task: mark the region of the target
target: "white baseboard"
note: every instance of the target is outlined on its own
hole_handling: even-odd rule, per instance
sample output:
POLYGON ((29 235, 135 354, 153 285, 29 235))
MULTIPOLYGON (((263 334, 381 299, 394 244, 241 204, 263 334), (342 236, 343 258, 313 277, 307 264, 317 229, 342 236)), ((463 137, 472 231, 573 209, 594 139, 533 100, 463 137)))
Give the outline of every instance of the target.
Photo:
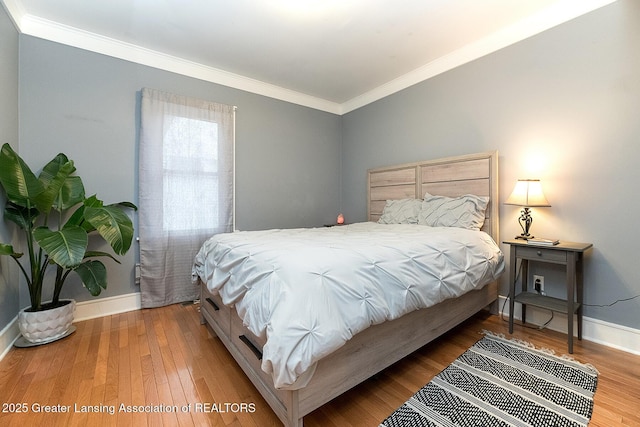
POLYGON ((134 293, 111 297, 78 302, 76 305, 76 309, 74 317, 74 322, 86 320, 131 311, 137 310, 141 308, 141 293, 134 293))
MULTIPOLYGON (((588 317, 583 317, 583 340, 591 341, 600 344, 634 354, 640 355, 640 330, 588 317)), ((536 325, 544 325, 551 317, 550 311, 531 306, 527 306, 527 322, 536 325)), ((553 313, 553 320, 545 327, 549 329, 560 332, 567 333, 567 315, 562 313, 553 313)), ((506 297, 500 295, 499 300, 499 308, 501 312, 504 308, 504 317, 508 316, 509 312, 508 302, 505 305, 506 297)), ((516 303, 514 309, 514 318, 521 320, 521 305, 516 303)), ((574 320, 574 331, 577 335, 577 320, 574 320)))
POLYGON ((17 316, 0 332, 0 361, 2 360, 12 347, 13 343, 17 340, 20 335, 20 332, 18 327, 17 316))
MULTIPOLYGON (((640 330, 627 327, 583 316, 583 339, 631 353, 640 356, 640 330)), ((140 292, 123 295, 80 302, 76 304, 75 322, 141 309, 141 301, 140 292)), ((16 339, 20 336, 16 317, 0 333, 0 361, 8 353, 16 339)), ((530 307, 527 311, 527 319, 530 323, 542 325, 551 317, 548 311, 530 307)), ((560 313, 554 313, 554 318, 546 327, 553 330, 566 333, 567 329, 567 316, 560 313)), ((500 296, 499 301, 500 312, 504 309, 504 316, 508 316, 508 304, 505 304, 505 297, 500 296)), ((516 303, 515 308, 515 318, 521 319, 520 304, 516 303)), ((574 325, 574 330, 577 330, 577 325, 574 325)))
MULTIPOLYGON (((131 311, 137 310, 141 308, 141 298, 140 293, 133 293, 123 295, 79 302, 76 305, 74 320, 76 322, 131 311)), ((12 347, 13 343, 19 338, 20 334, 16 316, 0 333, 0 360, 2 360, 12 347)))

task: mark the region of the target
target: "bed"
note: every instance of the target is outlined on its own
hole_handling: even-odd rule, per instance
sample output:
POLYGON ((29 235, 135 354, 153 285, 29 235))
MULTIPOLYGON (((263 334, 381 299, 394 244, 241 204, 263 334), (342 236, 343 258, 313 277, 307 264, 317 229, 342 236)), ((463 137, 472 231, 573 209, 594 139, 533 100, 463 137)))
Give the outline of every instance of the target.
POLYGON ((489 152, 367 170, 368 222, 343 226, 233 233, 215 236, 204 244, 194 262, 193 281, 201 285, 201 319, 220 339, 285 426, 302 426, 305 415, 431 341, 497 300, 497 278, 504 269, 503 258, 498 248, 498 208, 497 152, 489 152), (415 224, 412 214, 410 224, 377 224, 388 221, 392 201, 422 201, 426 194, 438 198, 470 195, 485 200, 481 229, 485 233, 454 227, 427 227, 415 224), (436 276, 441 284, 436 292, 421 287, 425 276, 436 276), (453 247, 442 249, 430 241, 454 241, 453 247), (291 286, 292 281, 304 283, 304 293, 293 293, 300 285, 291 286), (392 262, 403 242, 411 242, 398 256, 398 262, 392 262), (482 260, 477 263, 469 261, 474 250, 482 260), (430 266, 435 259, 443 265, 430 266), (356 284, 362 277, 366 285, 356 284), (396 287, 399 294, 389 293, 396 287), (364 247, 373 247, 375 254, 364 247))

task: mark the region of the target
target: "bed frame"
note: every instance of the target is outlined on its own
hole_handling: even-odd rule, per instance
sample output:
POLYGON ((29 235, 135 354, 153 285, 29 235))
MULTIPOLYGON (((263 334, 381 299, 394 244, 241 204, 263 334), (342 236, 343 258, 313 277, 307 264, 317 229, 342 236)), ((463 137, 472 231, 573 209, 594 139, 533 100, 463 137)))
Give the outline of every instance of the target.
MULTIPOLYGON (((398 319, 373 326, 356 335, 342 347, 319 362, 315 373, 307 386, 298 390, 279 390, 274 387, 271 377, 260 369, 264 341, 245 328, 235 309, 223 305, 219 296, 209 293, 206 286, 201 286, 201 318, 219 338, 285 426, 302 426, 304 416, 438 337, 497 300, 497 281, 479 290, 472 291, 458 298, 446 300, 435 306, 412 312, 398 319)), ((375 221, 380 218, 386 199, 423 198, 425 192, 437 195, 456 196, 467 194, 491 196, 483 229, 498 243, 498 152, 483 153, 372 169, 368 170, 368 220, 375 221)))

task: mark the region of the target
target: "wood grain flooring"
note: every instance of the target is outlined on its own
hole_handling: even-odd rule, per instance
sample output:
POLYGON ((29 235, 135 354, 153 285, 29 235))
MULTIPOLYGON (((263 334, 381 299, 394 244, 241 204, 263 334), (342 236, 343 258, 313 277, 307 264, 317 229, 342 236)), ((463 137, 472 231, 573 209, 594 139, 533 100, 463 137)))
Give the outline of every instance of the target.
MULTIPOLYGON (((280 422, 243 374, 218 339, 212 337, 205 326, 200 325, 197 305, 178 305, 137 311, 75 323, 78 329, 73 335, 54 343, 30 349, 12 349, 0 363, 0 426, 18 426, 44 425, 52 426, 281 426, 280 422)), ((480 331, 487 330, 508 335, 507 324, 497 316, 482 313, 401 361, 305 417, 305 427, 375 426, 482 336, 480 331)), ((585 341, 576 341, 573 358, 595 365, 600 373, 591 426, 640 425, 640 357, 585 341)), ((562 354, 566 353, 566 335, 547 330, 542 331, 516 326, 513 336, 562 354)))

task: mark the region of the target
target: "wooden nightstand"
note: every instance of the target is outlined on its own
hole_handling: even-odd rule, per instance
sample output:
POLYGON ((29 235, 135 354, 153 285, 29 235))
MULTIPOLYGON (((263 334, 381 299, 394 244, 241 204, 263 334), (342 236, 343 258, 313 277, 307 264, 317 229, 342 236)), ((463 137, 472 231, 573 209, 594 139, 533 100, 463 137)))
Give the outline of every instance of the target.
POLYGON ((577 339, 582 340, 583 288, 583 253, 594 246, 590 243, 567 242, 563 241, 556 245, 548 246, 528 244, 525 240, 514 239, 502 242, 510 246, 510 271, 509 278, 510 282, 509 315, 509 332, 513 334, 513 321, 514 305, 516 301, 522 304, 522 322, 526 323, 526 306, 530 305, 568 314, 568 352, 573 354, 573 315, 577 314, 577 339), (528 292, 527 286, 529 261, 566 265, 566 286, 567 296, 566 300, 542 295, 535 292, 528 292), (520 293, 516 295, 517 260, 521 259, 521 280, 522 288, 520 293))

